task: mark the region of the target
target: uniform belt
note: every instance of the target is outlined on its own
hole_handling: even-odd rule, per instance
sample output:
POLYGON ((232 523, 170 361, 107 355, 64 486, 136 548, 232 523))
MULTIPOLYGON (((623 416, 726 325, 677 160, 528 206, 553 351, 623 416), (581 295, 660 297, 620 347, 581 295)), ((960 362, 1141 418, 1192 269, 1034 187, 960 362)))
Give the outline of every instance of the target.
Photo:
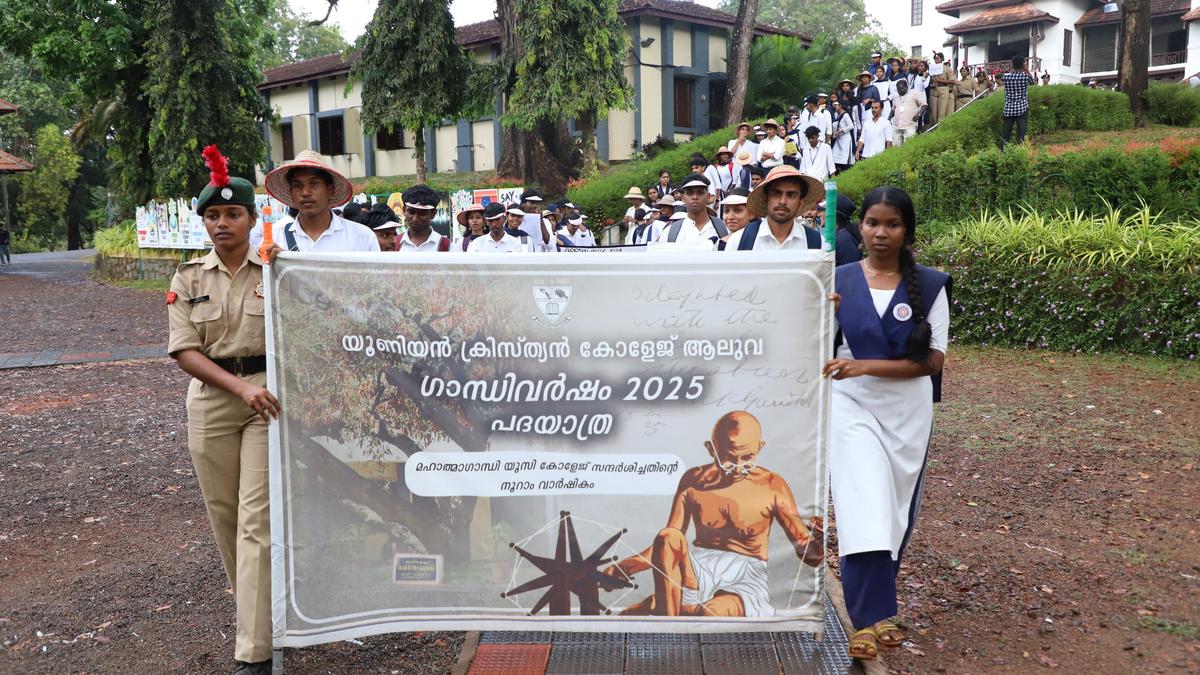
POLYGON ((267 368, 265 355, 255 356, 212 359, 215 364, 230 373, 238 376, 251 375, 266 371, 267 368))

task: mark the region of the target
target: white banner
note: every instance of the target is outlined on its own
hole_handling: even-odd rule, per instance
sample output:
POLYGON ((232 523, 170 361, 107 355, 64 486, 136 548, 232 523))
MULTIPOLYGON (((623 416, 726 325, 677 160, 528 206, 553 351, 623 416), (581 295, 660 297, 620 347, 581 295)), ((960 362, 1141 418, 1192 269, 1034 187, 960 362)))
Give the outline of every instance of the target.
POLYGON ((772 253, 558 257, 533 254, 282 254, 270 269, 267 286, 269 386, 280 398, 285 413, 271 429, 271 512, 275 643, 289 648, 391 631, 483 629, 646 632, 813 631, 821 628, 829 383, 819 373, 833 346, 832 253, 799 251, 772 253))

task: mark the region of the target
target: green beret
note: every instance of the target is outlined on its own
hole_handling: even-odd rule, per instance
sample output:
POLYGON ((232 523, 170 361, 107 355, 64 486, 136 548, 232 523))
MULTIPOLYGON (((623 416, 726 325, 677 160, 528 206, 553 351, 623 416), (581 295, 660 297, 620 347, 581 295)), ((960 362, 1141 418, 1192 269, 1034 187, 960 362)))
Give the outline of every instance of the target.
POLYGON ((196 210, 197 214, 203 216, 207 207, 218 205, 240 205, 253 212, 256 206, 254 187, 251 182, 245 179, 236 177, 229 177, 227 186, 219 186, 210 182, 200 193, 196 210))

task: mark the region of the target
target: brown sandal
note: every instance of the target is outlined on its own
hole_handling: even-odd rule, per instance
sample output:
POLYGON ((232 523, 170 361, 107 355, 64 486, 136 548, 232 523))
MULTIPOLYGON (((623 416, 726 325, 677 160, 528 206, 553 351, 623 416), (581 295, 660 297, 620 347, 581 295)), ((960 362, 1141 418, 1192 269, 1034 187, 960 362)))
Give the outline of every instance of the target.
POLYGON ((874 630, 878 644, 886 648, 895 648, 900 646, 904 640, 903 636, 899 628, 889 620, 885 620, 878 623, 874 626, 874 630))
POLYGON ((869 661, 878 659, 878 645, 875 631, 871 628, 865 628, 854 633, 849 642, 848 655, 855 659, 869 661))

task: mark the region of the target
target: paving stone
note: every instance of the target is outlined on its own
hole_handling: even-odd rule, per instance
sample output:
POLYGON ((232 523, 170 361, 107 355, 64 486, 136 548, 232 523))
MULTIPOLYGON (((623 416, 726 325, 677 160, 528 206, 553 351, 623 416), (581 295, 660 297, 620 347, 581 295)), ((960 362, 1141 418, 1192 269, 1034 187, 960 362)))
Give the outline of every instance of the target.
POLYGON ((651 643, 639 643, 629 642, 626 649, 626 675, 702 675, 703 671, 700 647, 698 642, 689 644, 651 643))
POLYGON ((469 675, 541 675, 545 672, 551 648, 550 644, 480 644, 477 649, 469 671, 469 675))
POLYGON ((606 643, 555 643, 552 647, 546 672, 550 674, 591 675, 620 675, 624 672, 625 658, 625 643, 608 642, 606 643))

